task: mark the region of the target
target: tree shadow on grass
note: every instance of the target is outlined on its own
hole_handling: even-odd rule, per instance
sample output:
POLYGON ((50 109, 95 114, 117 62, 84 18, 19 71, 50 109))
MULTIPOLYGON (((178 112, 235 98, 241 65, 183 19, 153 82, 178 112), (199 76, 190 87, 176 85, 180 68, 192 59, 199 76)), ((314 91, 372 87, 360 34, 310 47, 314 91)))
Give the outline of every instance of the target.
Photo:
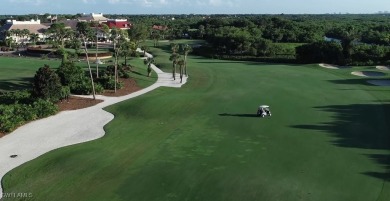
POLYGON ((388 79, 386 78, 366 77, 368 78, 356 79, 352 79, 334 80, 330 80, 328 81, 335 84, 352 85, 359 85, 372 86, 376 86, 378 85, 371 84, 366 81, 371 80, 384 80, 388 81, 388 79))
POLYGON ((254 118, 255 117, 259 118, 260 117, 256 114, 235 114, 225 113, 221 113, 223 114, 219 114, 219 116, 223 116, 226 117, 224 116, 231 117, 250 117, 254 118))
POLYGON ((343 79, 341 80, 330 80, 328 81, 335 84, 352 85, 361 85, 370 86, 374 86, 376 85, 369 84, 366 79, 343 79))
MULTIPOLYGON (((315 108, 323 112, 332 113, 334 121, 330 122, 321 123, 317 125, 294 125, 292 128, 322 131, 330 134, 335 138, 332 142, 335 146, 352 148, 356 148, 374 150, 381 150, 390 151, 390 104, 386 103, 382 104, 363 104, 341 105, 334 105, 315 108)), ((371 176, 388 181, 390 178, 390 154, 368 154, 367 157, 381 165, 385 168, 385 172, 364 172, 363 174, 371 176)))
POLYGON ((386 171, 384 172, 365 172, 362 174, 382 179, 386 181, 390 181, 390 154, 372 154, 366 156, 368 157, 375 162, 381 164, 386 171))
POLYGON ((19 90, 28 89, 32 88, 32 84, 33 78, 19 78, 21 79, 4 80, 0 80, 0 91, 12 91, 19 90))
POLYGON ((131 73, 136 74, 142 76, 148 76, 146 75, 145 75, 136 71, 131 71, 131 73))
POLYGON ((203 59, 201 60, 207 59, 211 61, 199 61, 195 63, 204 64, 241 64, 259 66, 263 65, 272 66, 281 66, 296 67, 300 67, 304 66, 299 64, 283 63, 278 63, 264 62, 258 61, 260 62, 252 61, 248 61, 242 60, 244 61, 228 60, 223 60, 215 59, 203 58, 199 57, 201 58, 193 58, 196 59, 203 59))

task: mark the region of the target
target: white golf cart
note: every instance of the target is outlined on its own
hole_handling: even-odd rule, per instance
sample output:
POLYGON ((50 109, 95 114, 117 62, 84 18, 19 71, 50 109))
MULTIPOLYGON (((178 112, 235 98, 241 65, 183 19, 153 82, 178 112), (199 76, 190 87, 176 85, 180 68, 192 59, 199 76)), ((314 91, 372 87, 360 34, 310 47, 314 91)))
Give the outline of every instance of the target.
POLYGON ((103 64, 105 63, 98 58, 99 59, 95 60, 95 64, 103 64))
POLYGON ((267 105, 260 105, 257 111, 257 115, 263 117, 267 116, 271 116, 271 114, 270 107, 267 105))

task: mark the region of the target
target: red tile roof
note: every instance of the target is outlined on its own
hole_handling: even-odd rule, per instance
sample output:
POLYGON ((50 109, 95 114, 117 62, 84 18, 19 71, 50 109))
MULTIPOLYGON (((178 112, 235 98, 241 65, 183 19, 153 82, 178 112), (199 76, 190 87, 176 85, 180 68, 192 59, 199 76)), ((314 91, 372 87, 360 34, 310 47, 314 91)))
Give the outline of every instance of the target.
POLYGON ((127 21, 106 21, 108 22, 104 22, 104 24, 107 24, 110 29, 115 28, 113 27, 120 29, 130 29, 132 25, 133 24, 131 24, 127 21))
POLYGON ((161 30, 159 31, 166 30, 169 28, 167 26, 163 26, 153 25, 152 29, 157 30, 161 30))

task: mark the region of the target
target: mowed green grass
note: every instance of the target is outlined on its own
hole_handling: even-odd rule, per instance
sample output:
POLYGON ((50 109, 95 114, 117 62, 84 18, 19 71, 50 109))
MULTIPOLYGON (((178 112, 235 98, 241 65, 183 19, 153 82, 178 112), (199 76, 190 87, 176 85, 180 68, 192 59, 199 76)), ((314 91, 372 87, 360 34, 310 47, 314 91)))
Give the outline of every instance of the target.
MULTIPOLYGON (((94 200, 110 201, 131 200, 141 201, 162 200, 208 200, 212 201, 243 200, 308 200, 341 201, 350 200, 359 201, 390 200, 389 172, 390 124, 389 87, 377 87, 365 84, 364 79, 350 75, 351 69, 333 70, 320 68, 316 65, 281 65, 213 60, 191 57, 189 63, 190 81, 181 89, 160 88, 143 96, 108 107, 107 110, 115 115, 115 119, 105 126, 106 136, 98 140, 53 151, 21 166, 7 174, 2 181, 6 192, 32 192, 34 200, 94 200), (269 118, 259 118, 254 115, 259 104, 270 104, 273 116, 269 118)), ((154 50, 157 59, 167 57, 166 52, 154 50)))
POLYGON ((31 86, 30 82, 38 69, 46 64, 53 68, 57 68, 60 64, 61 60, 45 60, 38 58, 29 58, 21 57, 23 58, 15 57, 0 57, 0 91, 7 91, 18 90, 28 88, 31 86))

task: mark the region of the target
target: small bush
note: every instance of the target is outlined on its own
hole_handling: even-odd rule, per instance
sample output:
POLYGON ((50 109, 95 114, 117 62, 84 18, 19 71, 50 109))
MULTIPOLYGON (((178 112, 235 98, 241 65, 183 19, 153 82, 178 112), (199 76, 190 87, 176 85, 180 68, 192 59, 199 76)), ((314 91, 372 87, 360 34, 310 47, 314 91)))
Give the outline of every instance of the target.
POLYGON ((56 105, 49 101, 41 99, 39 99, 33 103, 32 108, 37 116, 38 118, 42 118, 47 117, 54 114, 58 111, 58 107, 56 105))
MULTIPOLYGON (((75 94, 82 95, 91 95, 93 91, 90 79, 86 78, 85 78, 79 82, 74 84, 71 86, 70 87, 71 92, 75 94)), ((95 88, 95 92, 98 93, 102 93, 104 90, 103 86, 98 83, 95 82, 94 84, 95 88)))
MULTIPOLYGON (((128 78, 130 77, 128 73, 131 71, 131 66, 121 65, 120 64, 117 68, 118 73, 118 77, 123 78, 128 78)), ((108 66, 107 66, 106 70, 104 74, 104 75, 111 76, 115 76, 115 67, 114 65, 110 65, 108 66)))
POLYGON ((104 88, 100 83, 96 83, 95 81, 95 90, 96 94, 98 94, 103 93, 104 89, 104 88))
POLYGON ((61 98, 61 89, 62 87, 59 76, 52 70, 50 68, 47 64, 43 67, 39 68, 34 77, 33 84, 33 89, 32 96, 36 98, 40 98, 48 100, 52 102, 58 102, 61 98))
POLYGON ((60 100, 64 100, 64 99, 68 100, 69 97, 71 92, 70 91, 70 87, 68 86, 63 86, 61 89, 61 96, 60 100))
MULTIPOLYGON (((99 83, 102 85, 104 89, 113 90, 115 89, 115 80, 113 76, 104 76, 99 79, 99 83)), ((117 82, 117 89, 119 89, 123 88, 123 83, 121 82, 117 82)))

